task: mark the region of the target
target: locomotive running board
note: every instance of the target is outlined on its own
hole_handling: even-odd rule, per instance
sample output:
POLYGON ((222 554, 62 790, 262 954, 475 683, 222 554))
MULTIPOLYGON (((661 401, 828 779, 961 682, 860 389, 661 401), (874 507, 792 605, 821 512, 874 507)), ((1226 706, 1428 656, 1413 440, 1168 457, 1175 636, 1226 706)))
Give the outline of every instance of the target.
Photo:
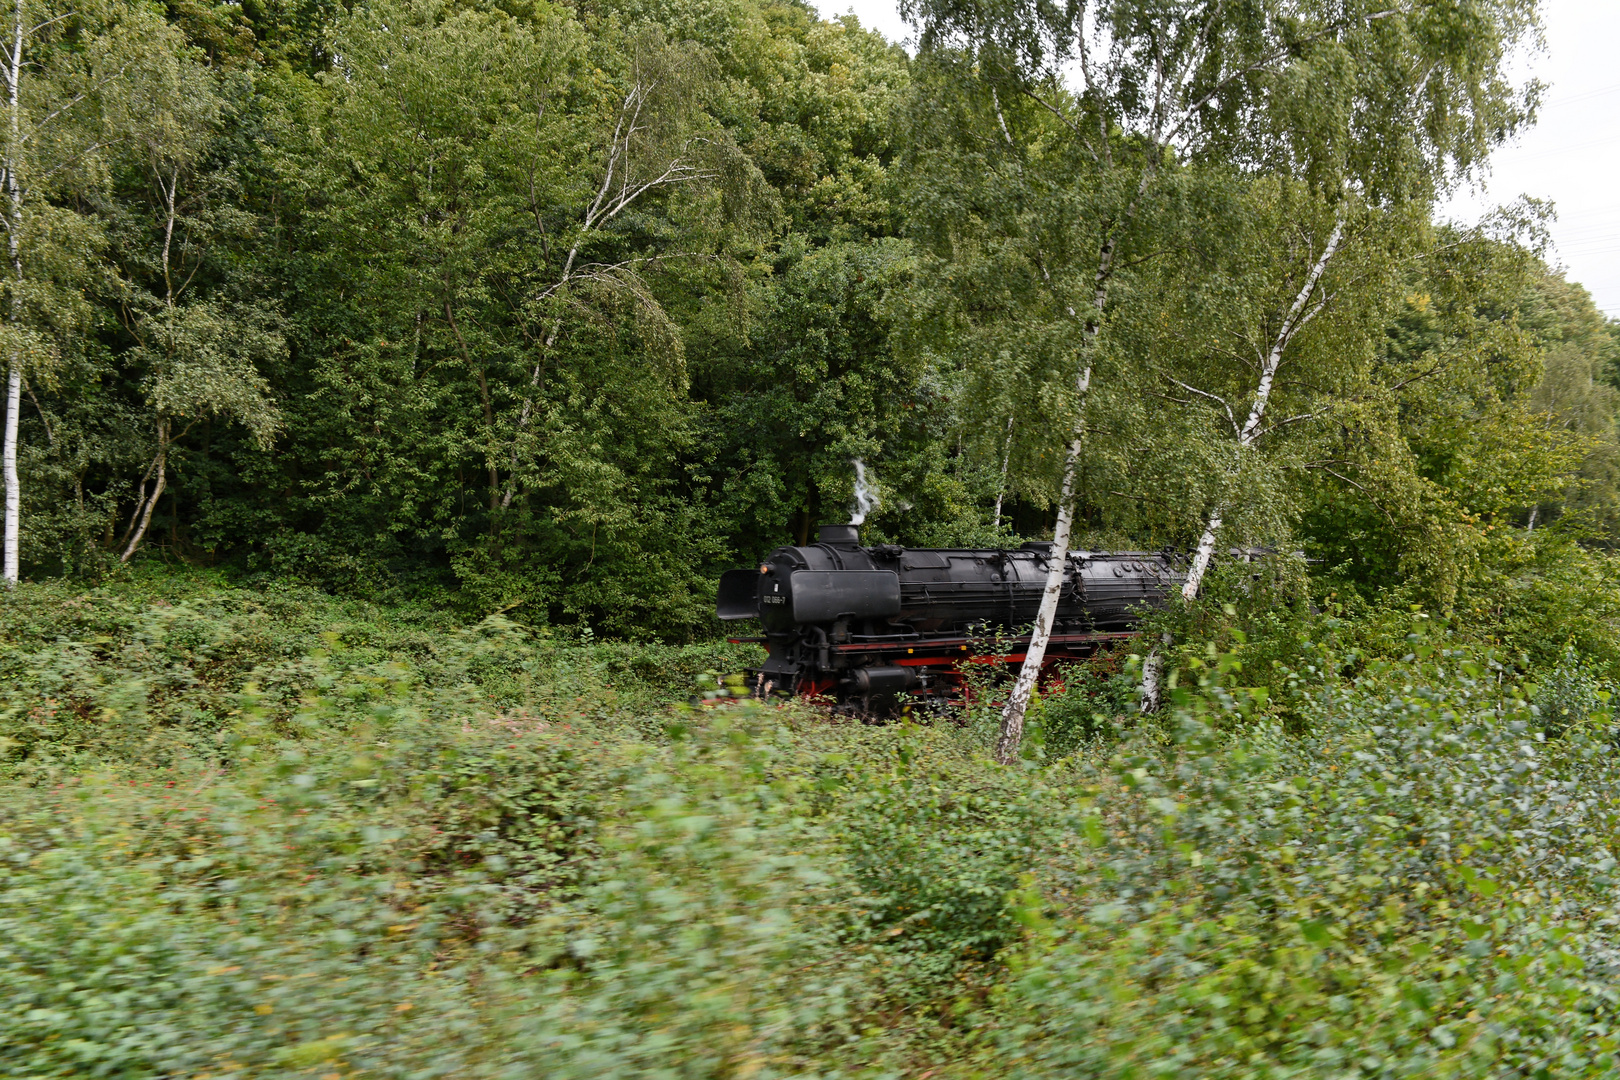
MULTIPOLYGON (((1022 660, 1031 638, 1028 634, 999 642, 989 642, 964 636, 956 637, 925 638, 888 642, 866 642, 832 645, 829 650, 835 654, 869 653, 905 656, 921 652, 937 656, 942 652, 967 652, 971 646, 993 644, 1007 649, 1006 661, 1022 660)), ((1070 645, 1086 645, 1130 639, 1139 636, 1135 631, 1072 634, 1054 634, 1049 637, 1048 648, 1070 645)), ((899 663, 906 664, 902 658, 899 663)))

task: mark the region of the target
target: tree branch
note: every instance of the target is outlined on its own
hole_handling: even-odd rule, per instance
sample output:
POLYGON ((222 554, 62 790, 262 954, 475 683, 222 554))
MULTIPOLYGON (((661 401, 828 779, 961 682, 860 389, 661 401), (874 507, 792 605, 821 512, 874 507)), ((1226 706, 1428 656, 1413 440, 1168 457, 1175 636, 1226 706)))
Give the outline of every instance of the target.
POLYGON ((1240 435, 1241 431, 1229 404, 1225 399, 1219 396, 1194 387, 1170 376, 1166 375, 1167 380, 1189 392, 1213 401, 1221 405, 1229 422, 1235 433, 1240 435))
POLYGON ((1392 526, 1399 527, 1397 520, 1372 494, 1368 489, 1356 481, 1328 467, 1324 464, 1305 464, 1302 468, 1322 471, 1355 488, 1368 498, 1369 502, 1385 516, 1392 526))

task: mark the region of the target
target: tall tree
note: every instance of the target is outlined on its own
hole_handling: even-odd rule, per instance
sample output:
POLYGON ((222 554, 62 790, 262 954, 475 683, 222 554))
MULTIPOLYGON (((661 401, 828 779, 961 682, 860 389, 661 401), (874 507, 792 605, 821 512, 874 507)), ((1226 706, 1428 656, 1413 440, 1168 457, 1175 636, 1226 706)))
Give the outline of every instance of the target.
POLYGON ((17 468, 19 423, 26 370, 46 370, 54 351, 52 332, 71 320, 81 282, 62 279, 65 267, 83 264, 76 251, 88 226, 65 197, 101 185, 108 149, 122 140, 125 133, 107 122, 106 105, 131 67, 146 57, 163 55, 175 47, 178 35, 147 8, 115 2, 76 7, 45 0, 12 0, 0 60, 0 78, 5 116, 0 129, 0 182, 4 185, 7 210, 3 217, 8 252, 6 345, 7 387, 3 455, 5 503, 3 580, 13 585, 19 577, 22 491, 17 468))
POLYGON ((277 303, 265 297, 231 297, 206 270, 219 260, 214 246, 253 231, 252 217, 233 203, 240 194, 231 165, 211 160, 228 106, 222 85, 246 76, 207 64, 201 51, 172 39, 168 49, 148 54, 129 68, 108 119, 123 133, 123 145, 144 198, 131 198, 109 209, 123 272, 119 320, 134 345, 124 355, 125 364, 138 378, 151 429, 150 458, 137 488, 134 507, 119 543, 121 561, 128 563, 146 537, 154 512, 168 485, 172 451, 198 421, 215 418, 242 424, 266 449, 282 421, 261 367, 279 362, 285 352, 277 303))
MULTIPOLYGON (((1152 253, 1136 244, 1171 174, 1208 165, 1296 176, 1330 197, 1350 189, 1371 203, 1429 198, 1439 183, 1480 161, 1491 145, 1525 118, 1528 99, 1508 83, 1502 66, 1509 50, 1534 29, 1534 0, 1502 0, 1485 4, 1404 5, 1287 0, 1238 5, 1216 0, 1129 0, 1123 4, 1078 2, 1060 7, 1020 0, 914 0, 904 10, 922 29, 922 49, 955 74, 964 93, 987 100, 1007 142, 1015 143, 1003 103, 1016 97, 1049 114, 1074 146, 1077 167, 1067 183, 1101 193, 1083 227, 1092 256, 1054 268, 1030 250, 1041 279, 1050 283, 1072 328, 1066 360, 1073 386, 1056 498, 1058 514, 1046 588, 1023 667, 1006 706, 997 754, 1004 761, 1016 756, 1065 573, 1098 339, 1105 334, 1121 267, 1152 253)), ((1175 241, 1160 219, 1151 231, 1175 241)))
MULTIPOLYGON (((488 7, 411 3, 358 9, 338 27, 342 68, 321 79, 295 111, 280 164, 285 183, 300 190, 301 240, 314 257, 297 272, 355 299, 308 313, 306 338, 326 430, 319 501, 356 523, 375 505, 368 542, 380 548, 412 534, 445 550, 461 585, 494 603, 560 604, 597 586, 609 551, 667 541, 708 545, 702 529, 659 519, 688 513, 672 494, 690 427, 684 339, 662 299, 681 290, 680 274, 727 276, 735 238, 750 239, 771 223, 771 199, 718 115, 728 92, 706 47, 669 39, 655 24, 605 25, 590 34, 567 9, 545 7, 516 14, 488 7)), ((641 578, 638 601, 606 604, 614 621, 649 603, 678 605, 683 628, 694 616, 693 559, 682 557, 679 582, 641 578)))

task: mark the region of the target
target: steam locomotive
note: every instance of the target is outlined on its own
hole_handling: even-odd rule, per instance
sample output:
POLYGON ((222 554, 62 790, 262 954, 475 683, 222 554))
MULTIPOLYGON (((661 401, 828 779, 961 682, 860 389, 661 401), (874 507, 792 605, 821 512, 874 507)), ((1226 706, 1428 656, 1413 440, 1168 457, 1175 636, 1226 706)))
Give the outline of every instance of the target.
MULTIPOLYGON (((729 570, 721 577, 716 614, 724 621, 758 619, 764 632, 761 640, 769 654, 761 669, 752 673, 755 693, 818 696, 858 712, 887 712, 902 694, 924 702, 942 702, 961 692, 963 660, 986 664, 1022 664, 1053 556, 1052 543, 1027 543, 1017 550, 906 548, 894 545, 862 546, 854 525, 821 525, 814 545, 777 547, 758 568, 729 570)), ((1134 613, 1144 606, 1160 607, 1185 578, 1183 563, 1170 553, 1073 551, 1068 552, 1056 618, 1043 667, 1091 656, 1108 644, 1134 635, 1134 613)))

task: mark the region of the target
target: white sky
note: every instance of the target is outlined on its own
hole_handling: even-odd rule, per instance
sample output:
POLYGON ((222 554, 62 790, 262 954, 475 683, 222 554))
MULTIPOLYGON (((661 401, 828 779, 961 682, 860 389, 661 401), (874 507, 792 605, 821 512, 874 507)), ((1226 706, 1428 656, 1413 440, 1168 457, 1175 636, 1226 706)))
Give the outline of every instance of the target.
MULTIPOLYGON (((1525 58, 1518 70, 1549 85, 1538 125, 1496 153, 1483 189, 1457 193, 1442 211, 1449 216, 1470 223, 1491 207, 1527 195, 1553 202, 1558 216, 1551 230, 1555 248, 1550 257, 1592 293, 1598 306, 1612 317, 1620 318, 1620 50, 1620 0, 1543 0, 1546 52, 1525 58)), ((825 18, 853 11, 862 23, 897 41, 912 37, 912 30, 899 19, 894 0, 813 0, 825 18)))

